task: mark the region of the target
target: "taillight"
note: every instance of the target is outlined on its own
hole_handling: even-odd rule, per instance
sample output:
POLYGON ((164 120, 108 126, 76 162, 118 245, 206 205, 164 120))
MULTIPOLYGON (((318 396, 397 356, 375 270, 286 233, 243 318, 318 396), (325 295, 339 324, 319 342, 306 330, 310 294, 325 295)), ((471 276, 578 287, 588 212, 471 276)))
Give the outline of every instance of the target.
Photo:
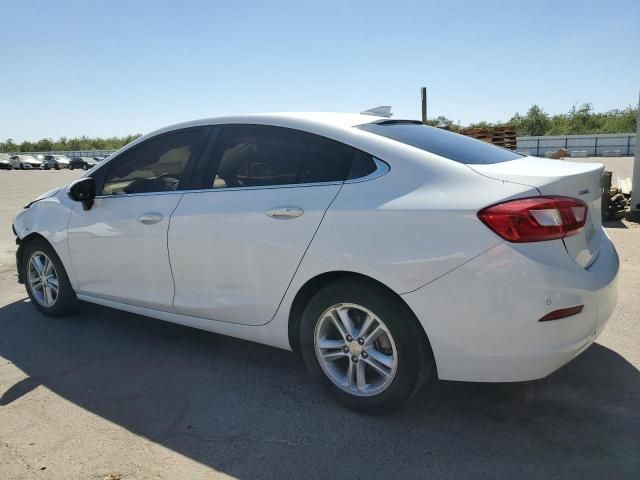
POLYGON ((556 196, 544 196, 511 200, 485 208, 478 213, 478 217, 497 234, 508 241, 517 243, 542 241, 562 238, 577 234, 585 225, 587 214, 587 204, 580 200, 568 197, 556 196))

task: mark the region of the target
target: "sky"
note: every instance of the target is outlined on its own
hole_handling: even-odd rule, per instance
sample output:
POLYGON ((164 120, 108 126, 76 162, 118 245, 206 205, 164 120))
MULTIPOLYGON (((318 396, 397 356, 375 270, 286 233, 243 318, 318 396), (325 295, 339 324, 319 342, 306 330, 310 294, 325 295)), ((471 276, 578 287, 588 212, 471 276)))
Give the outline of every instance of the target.
POLYGON ((462 123, 505 120, 537 103, 549 113, 565 113, 572 105, 590 101, 597 111, 622 108, 637 102, 640 85, 640 1, 545 1, 426 1, 338 1, 154 0, 64 1, 0 0, 3 21, 0 37, 0 138, 17 141, 85 135, 102 137, 147 132, 176 122, 228 114, 283 111, 335 111, 358 112, 377 105, 392 105, 395 118, 420 118, 420 86, 428 86, 428 117, 443 115, 462 123))

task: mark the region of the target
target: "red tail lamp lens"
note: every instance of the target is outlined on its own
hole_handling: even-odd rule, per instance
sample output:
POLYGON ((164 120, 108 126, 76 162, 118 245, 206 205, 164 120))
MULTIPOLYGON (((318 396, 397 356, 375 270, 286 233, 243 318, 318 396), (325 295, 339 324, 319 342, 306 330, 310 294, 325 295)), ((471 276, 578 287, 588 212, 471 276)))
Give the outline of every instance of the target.
POLYGON ((586 221, 588 208, 586 203, 578 199, 559 196, 545 196, 519 199, 513 200, 490 206, 478 212, 478 217, 497 234, 506 240, 517 243, 534 242, 557 239, 577 234, 584 226, 586 221))

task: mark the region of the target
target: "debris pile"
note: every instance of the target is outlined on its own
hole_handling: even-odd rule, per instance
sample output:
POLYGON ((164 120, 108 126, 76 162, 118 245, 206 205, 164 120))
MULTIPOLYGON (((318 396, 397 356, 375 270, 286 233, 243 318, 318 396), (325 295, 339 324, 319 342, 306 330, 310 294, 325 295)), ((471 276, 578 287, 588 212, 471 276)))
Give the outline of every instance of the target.
POLYGON ((629 208, 630 202, 630 193, 624 193, 618 188, 611 188, 608 193, 609 196, 607 218, 610 220, 614 220, 624 218, 629 208))
POLYGON ((567 149, 563 148, 559 148, 558 150, 554 151, 549 151, 545 152, 545 157, 548 158, 555 159, 559 159, 570 156, 569 155, 569 153, 567 149))

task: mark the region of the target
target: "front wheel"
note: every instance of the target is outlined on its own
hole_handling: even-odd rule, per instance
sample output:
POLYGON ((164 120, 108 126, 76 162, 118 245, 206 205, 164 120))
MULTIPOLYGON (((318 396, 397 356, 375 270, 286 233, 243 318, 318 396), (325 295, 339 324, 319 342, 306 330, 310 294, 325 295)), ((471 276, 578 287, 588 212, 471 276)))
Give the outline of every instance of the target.
POLYGON ((303 315, 300 334, 302 355, 311 374, 340 402, 350 408, 369 413, 377 413, 397 407, 411 396, 432 371, 434 363, 428 342, 412 312, 400 299, 379 285, 361 281, 346 280, 333 283, 323 288, 311 299, 303 315))
POLYGON ((44 239, 34 239, 25 246, 22 256, 22 274, 27 292, 34 306, 42 313, 49 316, 61 316, 75 311, 79 302, 69 280, 65 269, 55 251, 44 239))

